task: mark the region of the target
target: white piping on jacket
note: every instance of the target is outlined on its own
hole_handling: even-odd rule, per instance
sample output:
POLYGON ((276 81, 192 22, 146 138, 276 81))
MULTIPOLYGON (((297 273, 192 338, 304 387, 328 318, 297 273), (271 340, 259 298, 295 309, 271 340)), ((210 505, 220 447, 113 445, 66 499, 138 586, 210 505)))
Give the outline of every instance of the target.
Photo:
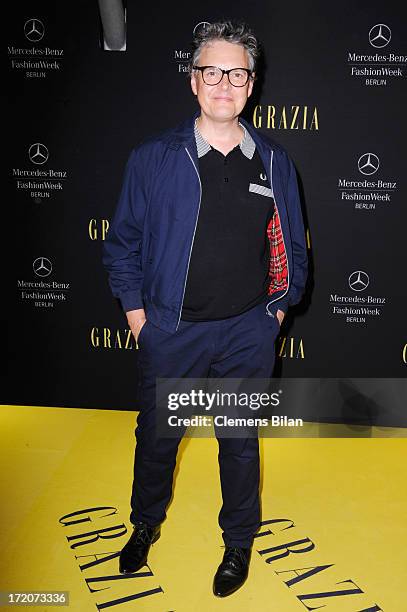
POLYGON ((289 288, 289 283, 290 273, 288 259, 288 254, 285 243, 283 229, 281 223, 281 217, 279 213, 277 203, 273 186, 273 156, 274 152, 271 150, 270 169, 270 186, 273 194, 275 206, 279 215, 280 220, 281 232, 282 235, 284 248, 286 253, 287 261, 287 287, 284 294, 274 299, 267 303, 266 308, 267 315, 275 317, 273 313, 269 311, 269 306, 277 300, 281 299, 287 292, 289 288))
POLYGON ((193 165, 195 170, 198 177, 200 188, 200 195, 198 208, 193 235, 191 243, 187 267, 184 284, 182 299, 180 309, 179 316, 176 328, 176 330, 178 329, 181 317, 182 310, 187 280, 190 262, 193 245, 196 232, 197 224, 199 215, 202 196, 202 185, 199 173, 193 160, 191 155, 186 147, 184 147, 193 165))

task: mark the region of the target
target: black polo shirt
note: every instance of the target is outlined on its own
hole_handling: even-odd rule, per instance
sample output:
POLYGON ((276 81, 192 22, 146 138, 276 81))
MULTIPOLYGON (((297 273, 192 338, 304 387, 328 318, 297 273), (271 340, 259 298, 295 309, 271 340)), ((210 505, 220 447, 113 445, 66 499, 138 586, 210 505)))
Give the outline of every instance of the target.
POLYGON ((269 269, 270 247, 267 235, 267 228, 274 211, 274 200, 263 164, 254 142, 247 130, 241 143, 225 156, 206 142, 195 125, 195 133, 199 162, 199 171, 202 187, 202 197, 187 279, 181 319, 188 321, 199 321, 221 319, 240 314, 258 304, 267 294, 269 282, 269 269))

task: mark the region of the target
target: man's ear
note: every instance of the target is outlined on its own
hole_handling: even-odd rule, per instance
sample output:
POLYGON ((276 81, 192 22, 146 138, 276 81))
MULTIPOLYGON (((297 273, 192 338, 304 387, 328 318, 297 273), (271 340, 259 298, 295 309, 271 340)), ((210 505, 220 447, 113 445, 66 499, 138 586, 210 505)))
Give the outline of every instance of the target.
POLYGON ((249 80, 248 92, 248 96, 249 98, 252 93, 253 88, 255 79, 255 73, 253 72, 250 79, 249 80))
POLYGON ((193 70, 191 73, 191 88, 195 96, 197 95, 197 85, 195 73, 193 70))

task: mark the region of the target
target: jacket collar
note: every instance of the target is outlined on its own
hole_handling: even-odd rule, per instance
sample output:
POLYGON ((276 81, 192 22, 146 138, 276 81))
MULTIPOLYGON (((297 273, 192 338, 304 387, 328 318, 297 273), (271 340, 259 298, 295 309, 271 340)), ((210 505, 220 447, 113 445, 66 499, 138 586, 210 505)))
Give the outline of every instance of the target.
MULTIPOLYGON (((243 129, 244 135, 242 139, 239 144, 240 149, 244 156, 251 160, 255 152, 256 146, 253 139, 246 128, 239 120, 239 124, 243 129)), ((212 148, 202 135, 197 125, 197 119, 195 119, 194 126, 194 134, 197 150, 198 158, 202 157, 208 153, 212 148)))
MULTIPOLYGON (((167 145, 172 149, 178 149, 185 146, 195 153, 197 159, 197 152, 194 132, 195 120, 200 114, 200 108, 193 115, 173 129, 165 133, 163 138, 167 145)), ((239 116, 239 121, 246 129, 252 138, 255 144, 259 149, 260 154, 264 157, 266 155, 266 151, 274 148, 272 143, 267 139, 243 118, 239 116)))

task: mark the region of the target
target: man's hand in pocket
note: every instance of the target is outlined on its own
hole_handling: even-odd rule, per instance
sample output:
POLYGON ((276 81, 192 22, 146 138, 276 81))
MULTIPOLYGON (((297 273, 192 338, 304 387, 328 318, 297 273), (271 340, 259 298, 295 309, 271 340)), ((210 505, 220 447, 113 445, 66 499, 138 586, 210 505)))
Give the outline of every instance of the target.
POLYGON ((128 323, 131 330, 137 343, 140 332, 142 328, 146 322, 146 318, 144 309, 135 309, 137 310, 128 311, 126 314, 128 323))
POLYGON ((279 322, 280 326, 281 326, 282 323, 285 316, 285 312, 279 309, 276 313, 276 316, 279 322))

